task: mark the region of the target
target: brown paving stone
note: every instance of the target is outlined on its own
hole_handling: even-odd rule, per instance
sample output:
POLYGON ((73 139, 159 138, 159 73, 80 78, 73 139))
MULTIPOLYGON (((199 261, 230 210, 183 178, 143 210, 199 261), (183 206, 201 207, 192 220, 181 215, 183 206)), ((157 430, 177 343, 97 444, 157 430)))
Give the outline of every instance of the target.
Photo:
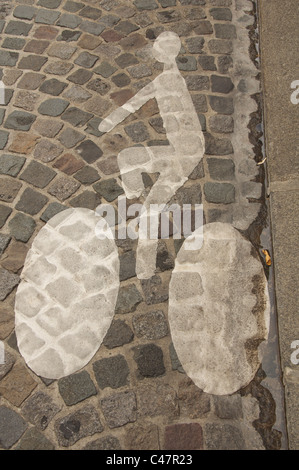
POLYGON ((164 437, 164 444, 163 449, 168 450, 199 450, 203 449, 203 437, 201 425, 197 423, 187 423, 185 424, 174 424, 166 427, 164 437))
POLYGON ((99 46, 102 41, 99 37, 85 33, 86 34, 83 34, 78 42, 78 46, 84 49, 92 50, 99 46))
POLYGON ((54 164, 53 166, 61 171, 62 171, 68 175, 72 175, 73 174, 79 170, 84 166, 84 162, 83 162, 75 157, 74 155, 70 153, 65 153, 67 154, 62 155, 54 164))
POLYGON ((25 52, 31 52, 37 54, 43 54, 43 53, 50 43, 49 41, 37 40, 38 39, 34 40, 34 39, 27 43, 24 49, 25 52))
POLYGON ((126 427, 126 433, 124 438, 125 446, 125 450, 155 450, 159 449, 159 437, 158 428, 155 424, 149 423, 141 423, 143 424, 130 425, 126 427))
POLYGON ((1 261, 1 266, 6 269, 15 273, 16 273, 23 267, 26 256, 28 251, 28 247, 24 243, 13 240, 8 248, 5 253, 1 261))
POLYGON ((14 200, 18 193, 22 185, 21 183, 17 181, 7 177, 1 177, 0 184, 0 200, 6 202, 11 202, 14 200))
POLYGON ((3 379, 0 384, 0 394, 13 405, 20 406, 25 399, 30 395, 37 385, 37 383, 28 372, 27 368, 22 365, 17 363, 7 375, 3 379))
POLYGON ((10 151, 15 153, 26 154, 31 154, 36 144, 40 137, 38 135, 30 133, 24 133, 20 132, 15 134, 14 135, 13 140, 9 148, 10 151))
POLYGON ((3 340, 9 336, 13 330, 15 325, 14 319, 14 315, 12 314, 11 309, 9 309, 5 307, 2 307, 0 313, 0 340, 3 340))
POLYGON ((128 89, 123 89, 125 90, 118 91, 110 94, 110 98, 119 106, 121 106, 129 100, 130 98, 134 96, 134 94, 132 91, 128 89))
POLYGON ((35 32, 34 37, 38 39, 45 39, 50 41, 54 39, 57 35, 59 31, 58 29, 51 26, 40 26, 35 32))

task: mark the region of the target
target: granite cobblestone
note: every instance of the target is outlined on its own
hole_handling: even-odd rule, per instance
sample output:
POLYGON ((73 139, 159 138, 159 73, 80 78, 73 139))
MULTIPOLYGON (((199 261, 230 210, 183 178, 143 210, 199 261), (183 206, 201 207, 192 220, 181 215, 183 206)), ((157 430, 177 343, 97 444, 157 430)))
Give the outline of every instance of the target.
MULTIPOLYGON (((0 364, 0 390, 4 403, 0 408, 0 447, 7 449, 84 449, 88 450, 149 449, 243 449, 248 445, 246 431, 258 417, 264 404, 256 401, 249 419, 244 411, 247 406, 242 395, 214 397, 197 388, 185 374, 171 340, 167 312, 169 280, 181 239, 159 244, 156 275, 147 281, 136 278, 136 243, 130 240, 118 241, 121 283, 115 311, 116 315, 99 351, 82 371, 56 381, 40 378, 20 362, 13 327, 13 300, 26 254, 36 232, 56 214, 70 207, 83 207, 93 210, 101 203, 117 204, 117 197, 123 195, 116 156, 122 148, 165 141, 165 131, 156 103, 149 102, 105 137, 97 128, 106 114, 124 103, 161 72, 161 64, 157 64, 149 51, 159 32, 170 30, 178 33, 183 45, 176 62, 186 82, 205 134, 206 150, 203 164, 194 170, 188 182, 177 194, 178 203, 204 203, 206 217, 209 221, 232 220, 232 209, 239 201, 237 177, 242 170, 235 162, 233 138, 237 124, 235 95, 242 87, 234 78, 236 29, 234 4, 229 0, 166 0, 102 1, 42 0, 23 3, 12 0, 10 14, 0 21, 0 78, 8 88, 4 106, 0 108, 0 291, 5 312, 0 317, 0 337, 13 360, 7 363, 4 376, 0 364)), ((257 195, 260 188, 245 186, 239 192, 257 195)), ((242 165, 243 179, 253 170, 242 165)))

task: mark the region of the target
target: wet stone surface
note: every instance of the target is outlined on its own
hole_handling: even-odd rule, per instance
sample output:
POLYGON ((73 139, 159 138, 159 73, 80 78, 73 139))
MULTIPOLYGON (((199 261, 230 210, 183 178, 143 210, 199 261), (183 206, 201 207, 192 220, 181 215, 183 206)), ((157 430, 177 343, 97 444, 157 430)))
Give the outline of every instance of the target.
MULTIPOLYGON (((155 275, 148 279, 138 279, 136 275, 136 240, 116 239, 120 265, 120 286, 112 320, 102 343, 89 362, 81 369, 57 380, 37 376, 26 364, 19 351, 14 328, 14 300, 27 254, 35 237, 51 218, 69 208, 86 208, 93 211, 102 203, 111 205, 119 215, 118 198, 124 195, 117 156, 124 148, 168 146, 165 124, 155 98, 145 103, 107 134, 97 128, 107 115, 125 103, 160 74, 164 66, 151 55, 154 41, 162 31, 173 31, 179 35, 182 46, 176 61, 180 73, 185 80, 205 138, 205 155, 171 201, 180 204, 203 204, 205 222, 228 222, 251 238, 252 232, 247 227, 260 225, 262 168, 256 165, 255 151, 261 147, 259 136, 251 131, 250 121, 254 115, 254 126, 261 121, 257 104, 251 97, 259 94, 259 73, 246 51, 256 47, 249 34, 254 38, 256 25, 251 3, 245 0, 235 3, 228 0, 103 0, 99 1, 45 0, 11 1, 0 13, 0 77, 6 88, 0 107, 0 338, 5 348, 5 363, 0 365, 0 448, 14 450, 114 450, 277 449, 281 447, 282 434, 275 420, 275 402, 269 390, 263 386, 264 374, 260 368, 249 387, 232 395, 213 396, 200 390, 185 373, 174 346, 169 325, 169 284, 182 239, 172 239, 172 223, 169 240, 159 240, 155 275)), ((143 173, 147 195, 160 175, 143 173)), ((78 276, 82 273, 71 257, 67 267, 78 276)), ((51 252, 56 248, 50 235, 42 246, 51 252)), ((80 306, 79 316, 89 313, 86 297, 80 306)), ((97 246, 89 246, 90 268, 100 240, 97 246)), ((58 327, 54 311, 50 327, 58 327)), ((78 355, 85 348, 78 342, 78 355)), ((141 197, 128 203, 143 203, 141 197)), ((72 242, 72 248, 78 251, 78 242, 72 242)))

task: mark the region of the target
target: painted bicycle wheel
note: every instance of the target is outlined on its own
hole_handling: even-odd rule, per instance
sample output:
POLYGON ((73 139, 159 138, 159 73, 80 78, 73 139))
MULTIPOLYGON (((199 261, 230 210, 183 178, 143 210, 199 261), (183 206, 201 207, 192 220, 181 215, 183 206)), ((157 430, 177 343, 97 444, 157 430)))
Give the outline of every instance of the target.
MULTIPOLYGON (((246 239, 232 225, 221 223, 213 223, 203 226, 203 243, 200 249, 194 250, 190 249, 190 241, 197 233, 186 239, 178 254, 170 283, 169 302, 169 321, 174 347, 184 370, 199 388, 210 394, 221 395, 232 394, 249 383, 253 378, 260 364, 263 347, 266 343, 269 331, 270 305, 267 283, 262 264, 257 253, 251 243, 246 239)), ((199 228, 197 236, 201 236, 199 228)))
POLYGON ((37 375, 51 379, 57 379, 75 372, 87 364, 100 346, 112 322, 119 288, 119 261, 117 248, 113 237, 100 239, 96 233, 98 222, 104 220, 93 211, 81 208, 64 210, 48 221, 35 238, 26 258, 16 296, 15 309, 16 334, 19 349, 27 364, 37 375))

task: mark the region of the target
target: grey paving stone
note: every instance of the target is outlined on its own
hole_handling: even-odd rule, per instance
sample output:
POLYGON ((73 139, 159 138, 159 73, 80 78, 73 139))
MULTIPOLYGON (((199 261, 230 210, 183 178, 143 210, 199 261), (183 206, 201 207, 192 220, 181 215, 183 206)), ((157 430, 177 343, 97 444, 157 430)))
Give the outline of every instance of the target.
POLYGON ((133 341, 134 334, 129 325, 125 322, 121 320, 115 320, 111 325, 103 341, 104 346, 111 349, 122 346, 129 343, 133 341))
POLYGON ((0 268, 0 300, 3 301, 12 291, 19 283, 20 282, 20 278, 18 275, 14 274, 3 268, 0 268))
POLYGON ((205 448, 209 450, 238 450, 245 449, 246 446, 241 430, 237 427, 233 425, 224 423, 218 424, 207 423, 204 427, 205 448))
POLYGON ((218 417, 222 419, 242 419, 243 417, 242 402, 240 394, 235 394, 230 396, 214 396, 213 399, 215 406, 215 412, 218 417))
POLYGON ((63 152, 63 148, 55 143, 55 142, 45 139, 41 139, 36 145, 34 151, 34 157, 44 163, 47 163, 53 160, 63 152))
POLYGON ((233 62, 232 57, 225 55, 227 56, 221 56, 217 58, 218 69, 219 73, 225 74, 228 73, 229 69, 233 67, 233 62))
POLYGON ((206 133, 205 137, 206 141, 206 147, 205 151, 206 155, 228 155, 234 153, 234 151, 230 140, 226 138, 218 138, 213 136, 212 134, 206 133))
POLYGON ((209 49, 212 54, 231 54, 233 51, 233 45, 232 41, 228 40, 218 39, 211 39, 208 44, 209 49))
POLYGON ((80 170, 76 173, 74 177, 81 183, 84 184, 90 184, 94 183, 100 179, 100 177, 98 173, 93 167, 89 166, 86 166, 80 170))
POLYGON ((19 56, 19 54, 18 53, 4 50, 1 50, 0 53, 0 66, 7 66, 11 67, 15 66, 18 60, 19 56))
POLYGON ((80 184, 74 180, 67 177, 61 176, 56 178, 54 182, 50 187, 48 191, 49 193, 50 194, 54 196, 61 201, 63 201, 68 198, 77 191, 77 190, 80 186, 80 184))
POLYGON ((197 75, 189 75, 185 78, 187 86, 190 91, 198 91, 209 90, 210 84, 210 82, 209 77, 205 76, 197 75))
POLYGON ((29 216, 19 212, 9 221, 10 234, 17 240, 26 243, 31 237, 36 227, 36 223, 33 218, 29 217, 29 216))
MULTIPOLYGON (((10 214, 11 214, 12 210, 10 207, 2 205, 0 205, 0 228, 2 228, 10 214)), ((0 249, 0 253, 1 255, 1 251, 0 249)))
POLYGON ((129 35, 131 33, 141 28, 137 25, 127 20, 122 20, 124 21, 121 21, 115 26, 114 30, 119 32, 120 33, 125 35, 129 35))
POLYGON ((79 132, 73 129, 69 128, 67 128, 61 133, 58 139, 67 149, 71 148, 78 144, 79 142, 83 140, 85 136, 79 132))
POLYGON ((94 91, 98 93, 102 96, 103 96, 106 94, 107 94, 111 87, 110 84, 99 78, 97 78, 95 79, 90 81, 87 86, 87 89, 94 91))
POLYGON ((86 5, 81 11, 80 9, 79 15, 82 17, 88 18, 96 21, 97 20, 99 19, 102 13, 99 9, 86 5))
POLYGON ((219 204, 229 204, 235 202, 235 188, 233 184, 227 183, 221 183, 207 182, 204 186, 204 191, 206 199, 209 202, 219 204))
POLYGON ((229 93, 233 90, 234 86, 233 82, 232 81, 229 77, 218 76, 216 75, 212 75, 211 78, 211 88, 212 92, 219 93, 225 93, 225 94, 229 93))
POLYGON ((218 133, 229 133, 233 132, 234 128, 234 121, 233 117, 229 115, 225 115, 217 114, 218 115, 211 116, 209 120, 209 126, 211 131, 218 133))
POLYGON ((111 80, 112 80, 115 85, 120 88, 127 86, 131 81, 130 77, 125 73, 122 72, 113 76, 111 80))
POLYGON ((0 233, 0 255, 4 252, 8 245, 11 239, 10 235, 0 233))
POLYGON ((188 51, 193 54, 200 54, 203 52, 203 48, 205 43, 205 39, 201 37, 190 37, 192 38, 187 38, 185 41, 188 51))
POLYGON ((39 91, 55 96, 57 96, 61 94, 64 89, 68 86, 67 84, 58 80, 54 78, 47 80, 45 80, 41 86, 40 85, 39 91))
POLYGON ((215 111, 221 114, 229 115, 233 114, 234 110, 234 108, 233 99, 231 98, 219 96, 210 96, 208 97, 211 108, 215 111))
POLYGON ((179 70, 186 71, 193 71, 197 70, 197 62, 195 57, 189 56, 180 56, 179 58, 178 56, 176 60, 179 70))
POLYGON ((108 425, 111 429, 123 426, 128 423, 136 422, 137 416, 137 407, 136 398, 134 392, 129 390, 111 395, 104 398, 100 401, 100 403, 103 413, 108 425))
POLYGON ((22 185, 19 181, 13 180, 11 178, 3 177, 0 180, 0 200, 1 200, 5 202, 11 202, 14 200, 18 193, 22 185))
POLYGON ((81 372, 64 377, 58 380, 58 386, 59 392, 63 399, 66 405, 70 406, 78 403, 92 396, 97 394, 96 388, 87 371, 83 371, 81 372))
POLYGON ((51 138, 55 137, 62 128, 63 127, 63 123, 55 120, 49 119, 37 119, 37 120, 34 125, 34 129, 42 136, 51 138))
POLYGON ((23 75, 17 85, 18 88, 30 90, 34 90, 38 88, 44 79, 45 75, 32 72, 28 72, 23 75))
POLYGON ((56 176, 56 172, 52 169, 35 161, 31 161, 19 178, 39 188, 43 188, 47 186, 52 179, 56 176))
POLYGON ((201 20, 197 22, 197 25, 194 29, 195 33, 198 35, 209 35, 213 33, 213 26, 210 21, 206 20, 201 20))
POLYGON ((82 33, 82 32, 75 30, 65 30, 57 37, 57 41, 63 41, 67 42, 78 41, 82 33))
MULTIPOLYGON (((76 150, 85 161, 90 164, 95 162, 98 158, 100 158, 103 154, 102 150, 92 141, 90 140, 86 140, 80 144, 79 145, 76 149, 76 150)), ((94 186, 94 189, 101 194, 99 190, 94 186)), ((109 183, 105 183, 104 187, 103 188, 107 187, 105 185, 109 185, 109 183)), ((113 193, 112 187, 111 189, 110 193, 113 193)), ((102 189, 102 185, 98 186, 102 189)), ((99 184, 101 183, 96 183, 99 184)))
POLYGON ((176 6, 176 4, 177 0, 158 0, 158 1, 163 8, 171 7, 172 6, 176 6))
POLYGON ((0 20, 0 34, 3 30, 5 25, 5 21, 4 20, 0 20))
POLYGON ((2 44, 2 48, 16 50, 22 50, 26 42, 25 39, 22 38, 6 37, 3 42, 2 44))
POLYGON ((60 15, 60 12, 58 11, 53 11, 45 9, 39 9, 36 15, 35 20, 36 23, 40 23, 48 25, 52 25, 56 22, 60 15))
POLYGON ((98 183, 96 183, 93 187, 96 191, 98 193, 105 198, 107 202, 111 202, 113 201, 119 196, 124 193, 122 188, 118 185, 116 179, 112 178, 111 178, 107 180, 103 180, 98 183))
POLYGON ((79 69, 74 72, 68 77, 68 80, 76 84, 82 85, 86 83, 92 76, 93 75, 91 71, 84 69, 79 69))
POLYGON ((65 100, 58 98, 52 98, 54 99, 49 99, 45 101, 39 106, 38 111, 41 114, 54 117, 59 116, 63 113, 68 106, 69 102, 65 100))
POLYGON ((107 437, 99 438, 89 443, 82 449, 85 450, 121 450, 121 446, 119 440, 114 436, 105 436, 107 437))
POLYGON ((81 207, 86 208, 94 211, 101 202, 101 199, 99 195, 91 191, 87 190, 70 200, 70 205, 73 207, 81 207))
MULTIPOLYGON (((159 242, 157 252, 157 258, 156 265, 159 270, 163 272, 174 268, 174 261, 173 257, 169 252, 165 243, 163 242, 159 242)), ((187 194, 188 200, 190 204, 196 204, 199 199, 201 202, 201 191, 198 190, 198 185, 194 184, 190 189, 187 194), (193 192, 193 187, 195 188, 193 192)))
POLYGON ((138 367, 139 374, 143 377, 158 377, 165 374, 166 370, 165 369, 162 349, 158 346, 152 343, 138 346, 133 348, 134 355, 134 359, 138 367))
POLYGON ((25 431, 27 427, 26 423, 21 416, 14 411, 3 405, 4 406, 0 406, 0 444, 2 448, 7 449, 11 448, 20 438, 25 431))
POLYGON ((120 280, 123 281, 131 278, 136 276, 136 260, 134 251, 130 251, 125 253, 120 256, 120 280))
POLYGON ((25 157, 15 156, 17 155, 15 155, 4 154, 0 156, 0 173, 15 177, 16 176, 17 176, 24 164, 26 160, 25 157))
POLYGON ((23 111, 13 111, 12 113, 8 115, 7 119, 5 121, 4 126, 5 128, 19 130, 26 131, 30 130, 31 127, 36 118, 36 116, 27 112, 23 111))
POLYGON ((138 313, 133 316, 133 327, 137 337, 142 338, 149 340, 159 339, 165 337, 168 333, 168 327, 166 319, 164 313, 160 310, 155 311, 151 311, 146 313, 138 313))
POLYGON ((150 137, 148 131, 144 123, 140 121, 139 122, 135 122, 126 126, 125 127, 125 131, 130 138, 136 143, 138 143, 143 142, 151 138, 150 137))
POLYGON ((64 447, 69 447, 79 440, 85 437, 91 436, 96 433, 100 433, 104 429, 97 411, 92 405, 87 405, 57 420, 55 424, 55 431, 60 445, 64 447))
POLYGON ((87 112, 75 107, 69 107, 61 116, 62 120, 67 122, 73 126, 76 127, 81 127, 87 123, 93 116, 93 115, 87 112))
POLYGON ((41 432, 34 428, 30 428, 25 432, 20 441, 14 450, 23 450, 21 451, 30 450, 47 451, 54 450, 55 448, 54 444, 49 441, 41 432))
POLYGON ((105 25, 100 23, 101 22, 93 22, 88 20, 84 20, 80 25, 80 29, 85 32, 98 36, 104 31, 106 27, 105 25))
POLYGON ((228 8, 219 8, 215 7, 210 9, 210 13, 214 20, 225 21, 231 21, 232 19, 232 13, 230 9, 228 8))
POLYGON ((67 207, 57 202, 52 202, 54 203, 50 203, 46 209, 42 214, 40 218, 42 221, 46 223, 49 220, 55 215, 60 212, 67 209, 67 207))
POLYGON ((57 26, 60 26, 72 29, 74 29, 79 26, 82 20, 76 15, 69 14, 67 13, 63 13, 60 17, 58 21, 56 23, 57 26))
MULTIPOLYGON (((122 54, 115 59, 115 61, 120 68, 126 68, 126 67, 138 64, 139 62, 135 55, 127 52, 122 54)), ((109 66, 111 64, 107 63, 105 63, 109 66)))
POLYGON ((44 72, 47 73, 56 75, 60 76, 65 75, 74 67, 72 63, 68 63, 63 61, 54 61, 56 62, 51 62, 47 64, 48 65, 44 68, 44 72))
POLYGON ((75 48, 77 47, 66 42, 55 42, 51 47, 48 52, 49 55, 55 57, 59 58, 63 60, 69 60, 75 52, 77 48, 75 48))
POLYGON ((9 34, 17 36, 28 36, 29 33, 33 25, 33 24, 28 23, 19 21, 18 21, 13 20, 9 21, 5 29, 5 34, 9 34))
POLYGON ((48 58, 43 56, 35 55, 28 55, 30 56, 22 57, 18 64, 18 68, 23 70, 27 70, 40 71, 43 65, 47 62, 48 58))
POLYGON ((37 429, 41 431, 45 430, 55 415, 60 411, 61 407, 57 405, 51 397, 47 394, 42 391, 38 391, 26 400, 22 406, 22 414, 27 421, 34 425, 37 429))
POLYGON ((63 7, 66 11, 74 13, 78 11, 84 7, 84 3, 72 1, 73 0, 67 0, 67 1, 63 7))
POLYGON ((7 143, 9 135, 9 133, 5 131, 0 130, 0 150, 4 149, 7 143))
POLYGON ((2 124, 5 116, 5 109, 0 109, 0 125, 2 124))
POLYGON ((82 67, 88 68, 92 68, 98 59, 98 56, 96 56, 85 51, 81 53, 74 62, 78 65, 82 67))
POLYGON ((199 56, 198 59, 198 61, 203 70, 214 71, 218 70, 217 69, 214 56, 199 56))
POLYGON ((206 0, 179 0, 182 5, 204 5, 206 4, 206 0))
POLYGON ((209 172, 212 179, 217 180, 222 180, 226 181, 233 180, 235 177, 235 166, 233 160, 229 159, 217 158, 208 158, 207 160, 209 172))
POLYGON ((105 61, 103 61, 100 65, 93 69, 93 73, 94 72, 106 78, 110 77, 117 69, 116 67, 105 61))
POLYGON ((172 370, 176 370, 181 373, 185 373, 184 372, 183 368, 180 362, 174 347, 172 342, 169 347, 169 352, 172 368, 172 370))
POLYGON ((215 32, 216 38, 227 39, 236 39, 236 29, 235 25, 231 24, 229 24, 215 23, 214 28, 215 26, 215 32))
POLYGON ((61 4, 62 0, 39 0, 37 4, 37 5, 50 9, 57 9, 61 4))
POLYGON ((96 380, 98 384, 101 389, 108 387, 115 389, 123 386, 128 385, 129 373, 129 368, 127 363, 123 355, 117 355, 111 357, 98 360, 93 363, 93 368, 96 380))
POLYGON ((167 287, 163 284, 160 275, 155 275, 150 279, 141 281, 142 288, 146 303, 149 305, 154 304, 161 303, 168 300, 168 291, 167 287))
POLYGON ((134 4, 137 8, 138 9, 142 11, 143 10, 153 10, 158 8, 158 5, 156 1, 154 0, 134 0, 134 4))
POLYGON ((143 301, 143 297, 134 284, 129 285, 124 287, 120 287, 115 310, 115 314, 123 314, 127 313, 134 312, 139 304, 143 301))
POLYGON ((36 8, 29 5, 19 5, 14 9, 13 14, 13 16, 20 19, 30 20, 33 19, 33 18, 36 13, 37 9, 36 8))
POLYGON ((16 209, 20 211, 24 212, 30 215, 34 215, 41 211, 41 210, 45 205, 48 201, 48 198, 42 194, 30 188, 26 188, 17 204, 16 205, 16 209))

